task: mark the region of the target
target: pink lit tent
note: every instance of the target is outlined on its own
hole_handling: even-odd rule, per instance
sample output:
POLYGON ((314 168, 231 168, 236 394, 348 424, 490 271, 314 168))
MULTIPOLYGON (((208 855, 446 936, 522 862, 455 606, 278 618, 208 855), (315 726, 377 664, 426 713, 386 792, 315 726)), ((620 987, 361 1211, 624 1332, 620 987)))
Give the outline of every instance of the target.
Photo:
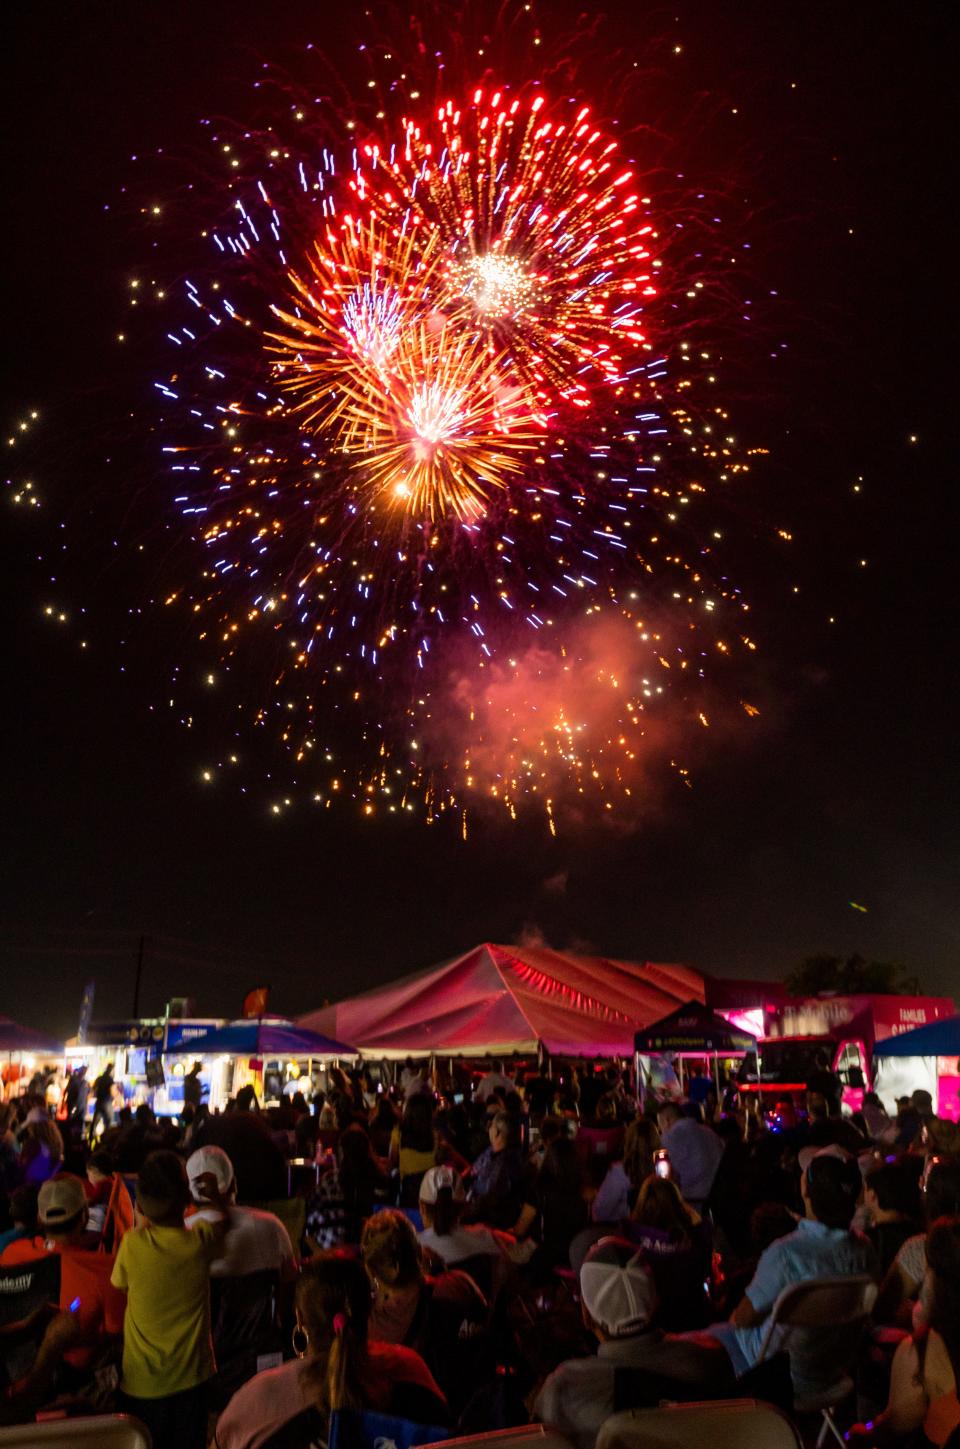
POLYGON ((569 955, 538 947, 504 946, 487 943, 452 961, 420 972, 301 1017, 300 1025, 350 1041, 359 1050, 375 1056, 504 1054, 536 1051, 541 1046, 553 1055, 632 1056, 635 1032, 693 998, 704 1000, 703 975, 680 964, 638 963, 569 955))

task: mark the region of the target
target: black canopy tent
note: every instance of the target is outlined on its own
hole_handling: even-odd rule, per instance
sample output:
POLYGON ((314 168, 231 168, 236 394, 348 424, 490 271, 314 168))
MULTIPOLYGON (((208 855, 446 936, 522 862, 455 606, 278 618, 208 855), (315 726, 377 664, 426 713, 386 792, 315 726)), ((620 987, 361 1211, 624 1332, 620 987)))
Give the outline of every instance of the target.
POLYGON ((681 1064, 679 1078, 682 1087, 682 1061, 688 1058, 712 1059, 714 1078, 719 1095, 719 1058, 744 1057, 756 1048, 756 1039, 697 1001, 692 1000, 659 1021, 636 1033, 634 1041, 638 1080, 640 1076, 639 1057, 655 1055, 673 1058, 681 1064))

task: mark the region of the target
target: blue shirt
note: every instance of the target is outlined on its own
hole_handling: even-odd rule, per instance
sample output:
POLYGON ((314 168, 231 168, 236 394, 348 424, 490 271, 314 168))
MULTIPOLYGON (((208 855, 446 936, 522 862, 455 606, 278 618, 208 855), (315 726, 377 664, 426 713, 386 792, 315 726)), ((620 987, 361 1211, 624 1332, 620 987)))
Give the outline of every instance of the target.
MULTIPOLYGON (((754 1309, 767 1318, 782 1290, 798 1283, 824 1277, 855 1276, 867 1273, 876 1276, 876 1258, 869 1240, 847 1230, 830 1228, 816 1220, 800 1220, 795 1231, 774 1242, 762 1254, 746 1295, 754 1309)), ((849 1329, 790 1330, 788 1346, 795 1393, 799 1396, 811 1394, 833 1382, 844 1355, 843 1346, 849 1339, 849 1329)), ((728 1323, 715 1325, 708 1331, 725 1346, 738 1376, 756 1364, 767 1327, 765 1323, 742 1329, 728 1323)), ((787 1329, 777 1328, 766 1353, 768 1358, 784 1345, 787 1329)))
POLYGON ((685 1198, 698 1206, 707 1200, 724 1150, 723 1141, 712 1129, 689 1118, 680 1118, 662 1134, 662 1144, 668 1151, 674 1180, 685 1198))

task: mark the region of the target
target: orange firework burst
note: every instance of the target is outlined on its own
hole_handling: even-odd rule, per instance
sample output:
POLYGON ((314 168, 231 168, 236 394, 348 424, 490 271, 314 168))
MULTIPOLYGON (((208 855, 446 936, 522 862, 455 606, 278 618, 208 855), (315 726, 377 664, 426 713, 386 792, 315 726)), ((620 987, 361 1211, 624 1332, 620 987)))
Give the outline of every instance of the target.
POLYGON ((405 120, 403 144, 385 154, 377 144, 365 147, 366 169, 359 169, 350 183, 360 203, 398 238, 414 238, 432 248, 440 237, 444 309, 468 324, 495 350, 506 349, 527 384, 545 400, 552 395, 587 405, 589 380, 617 381, 623 370, 623 351, 645 343, 640 314, 656 290, 655 232, 642 218, 649 199, 639 194, 633 171, 617 158, 617 144, 592 123, 588 108, 570 102, 547 108, 542 94, 508 100, 497 90, 487 99, 479 89, 463 110, 446 101, 430 128, 405 120))
POLYGON ((506 383, 499 360, 470 332, 455 329, 435 306, 440 274, 433 245, 415 246, 411 235, 383 243, 375 218, 359 226, 348 216, 338 231, 329 230, 309 259, 310 277, 289 277, 298 303, 296 313, 274 309, 287 331, 270 334, 275 374, 307 425, 329 432, 338 450, 354 459, 355 488, 369 506, 389 508, 433 521, 449 515, 471 522, 485 513, 492 492, 503 489, 535 443, 538 422, 520 385, 506 383))
POLYGON ((470 336, 453 334, 448 327, 422 322, 400 333, 389 367, 376 378, 351 377, 342 382, 350 403, 343 415, 342 451, 355 456, 360 486, 370 499, 432 521, 449 516, 472 522, 486 512, 492 493, 505 489, 511 476, 520 473, 537 441, 537 419, 531 412, 522 389, 505 381, 496 363, 470 336))

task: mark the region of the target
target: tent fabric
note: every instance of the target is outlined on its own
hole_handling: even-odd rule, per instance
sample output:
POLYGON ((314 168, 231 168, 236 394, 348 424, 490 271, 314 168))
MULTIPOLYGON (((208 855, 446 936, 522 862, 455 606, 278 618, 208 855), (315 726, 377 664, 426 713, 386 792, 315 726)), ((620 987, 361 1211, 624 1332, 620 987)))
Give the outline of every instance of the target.
POLYGON ((950 1057, 960 1055, 960 1014, 956 1014, 877 1042, 874 1048, 874 1055, 878 1057, 890 1057, 894 1056, 909 1057, 941 1056, 950 1057))
POLYGON ((540 1045, 554 1055, 621 1056, 632 1054, 635 1031, 693 996, 703 997, 703 978, 698 972, 679 964, 640 963, 563 954, 544 948, 484 943, 463 956, 301 1017, 300 1025, 345 1037, 366 1053, 397 1056, 430 1054, 475 1055, 536 1051, 540 1045))
POLYGON ((44 1034, 23 1026, 6 1017, 0 1017, 0 1053, 6 1054, 10 1053, 29 1052, 62 1056, 64 1049, 63 1044, 44 1034))
POLYGON ((195 1036, 177 1050, 185 1055, 219 1053, 241 1056, 255 1056, 272 1055, 290 1057, 351 1057, 356 1055, 355 1049, 326 1035, 285 1022, 258 1020, 244 1020, 231 1023, 202 1035, 195 1036))
POLYGON ((745 1031, 739 1029, 698 1001, 693 1000, 636 1034, 634 1042, 635 1051, 644 1055, 666 1053, 700 1055, 748 1052, 756 1048, 756 1039, 745 1031))

